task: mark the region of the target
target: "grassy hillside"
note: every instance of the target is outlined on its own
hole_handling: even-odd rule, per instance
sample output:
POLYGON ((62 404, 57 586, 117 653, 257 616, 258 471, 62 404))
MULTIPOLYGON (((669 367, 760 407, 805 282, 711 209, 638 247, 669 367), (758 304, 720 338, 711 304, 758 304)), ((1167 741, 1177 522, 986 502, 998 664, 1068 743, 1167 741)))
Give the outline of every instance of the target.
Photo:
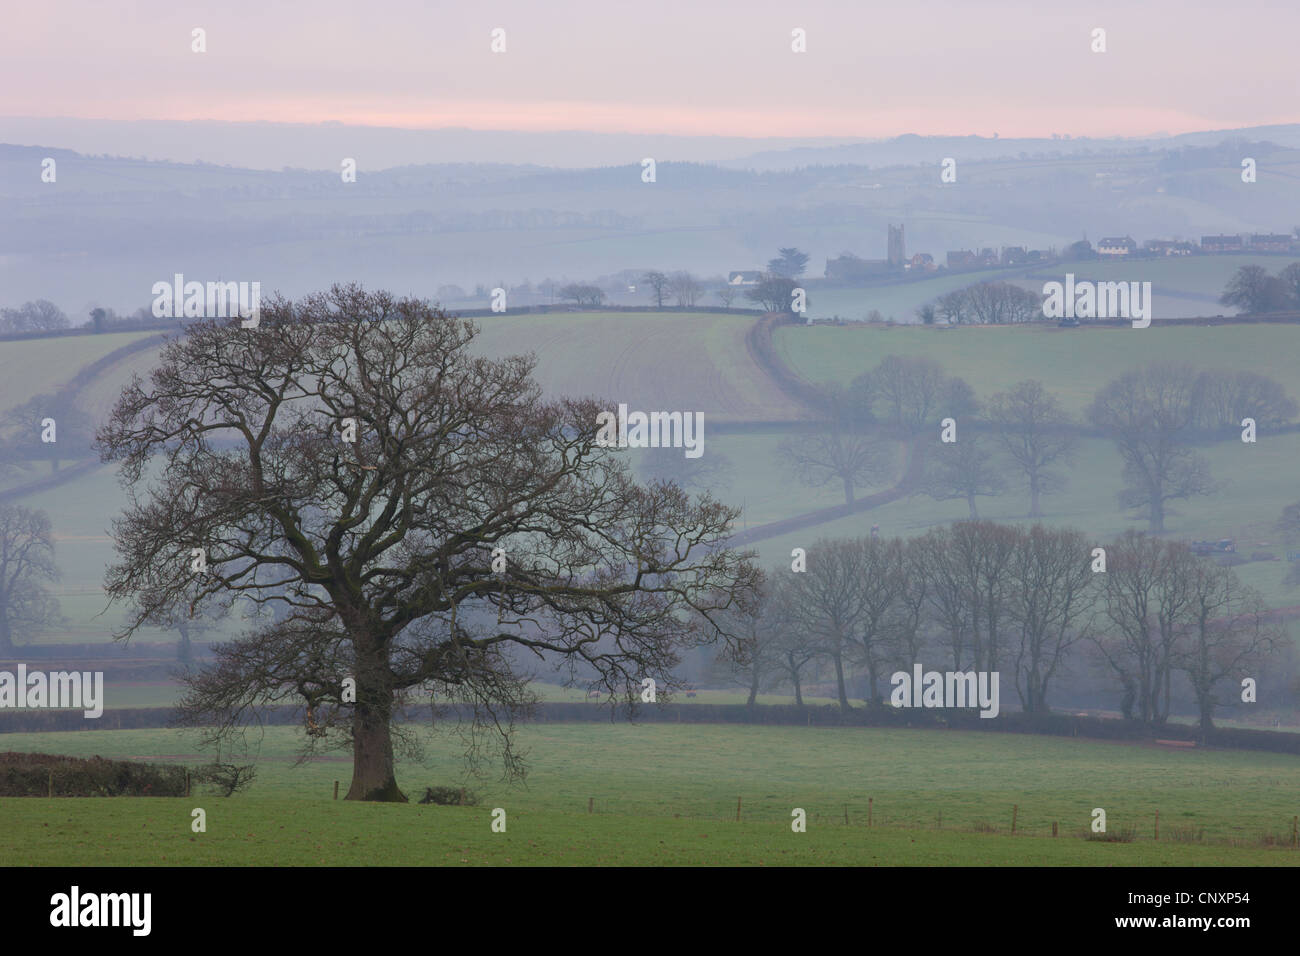
POLYGON ((539 358, 537 379, 552 394, 595 395, 614 403, 625 402, 633 409, 687 409, 705 412, 706 436, 709 422, 798 420, 801 409, 783 396, 753 362, 745 346, 745 337, 753 323, 753 317, 700 314, 578 313, 557 315, 495 316, 475 320, 484 331, 476 344, 481 353, 494 356, 535 350, 539 358))
POLYGON ((889 354, 926 356, 940 362, 952 373, 967 379, 981 399, 1026 377, 1042 380, 1072 411, 1081 412, 1099 389, 1119 373, 1156 361, 1185 361, 1199 368, 1218 367, 1256 371, 1280 381, 1292 396, 1300 400, 1300 325, 1156 326, 1144 329, 1102 327, 1063 329, 1053 324, 1018 327, 974 327, 784 326, 775 331, 774 342, 785 362, 810 382, 847 382, 889 354))
MULTIPOLYGON (((793 431, 780 427, 709 433, 708 423, 793 415, 794 411, 750 360, 743 339, 751 320, 722 316, 606 314, 484 318, 480 347, 490 353, 537 349, 540 380, 552 391, 593 392, 641 408, 704 408, 706 416, 706 450, 728 460, 712 489, 722 500, 744 507, 741 530, 842 503, 842 493, 834 484, 814 489, 798 482, 778 459, 778 447, 793 431)), ((1025 377, 1041 378, 1077 414, 1100 386, 1121 371, 1160 358, 1257 370, 1276 378, 1300 398, 1300 369, 1293 359, 1300 345, 1300 326, 1247 326, 1132 329, 978 328, 784 327, 776 332, 776 345, 786 361, 809 381, 847 381, 888 354, 928 355, 969 380, 982 397, 1025 377)), ((1263 436, 1256 446, 1224 441, 1203 448, 1222 487, 1216 494, 1177 506, 1169 519, 1170 534, 1182 538, 1237 537, 1241 550, 1285 553, 1272 527, 1283 507, 1296 499, 1295 462, 1300 460, 1300 435, 1263 436)), ((121 619, 117 610, 103 615, 102 572, 114 556, 107 530, 126 502, 111 469, 105 468, 53 489, 26 497, 22 503, 48 511, 54 521, 63 578, 56 587, 70 626, 42 635, 41 641, 102 640, 121 619)), ((1080 527, 1101 541, 1143 524, 1117 508, 1121 463, 1109 441, 1087 440, 1071 470, 1068 490, 1044 499, 1046 522, 1080 527)), ((966 516, 965 504, 915 497, 766 541, 759 545, 765 563, 788 560, 790 549, 824 536, 866 534, 874 523, 886 534, 912 534, 966 516)), ((10 402, 21 396, 11 382, 58 374, 67 348, 86 361, 129 340, 123 336, 91 336, 20 344, 25 359, 0 386, 0 397, 10 402)), ((1241 575, 1277 605, 1298 603, 1300 594, 1281 587, 1288 565, 1280 561, 1241 566, 1241 575)), ((983 517, 1020 521, 1028 506, 1022 489, 1013 486, 1004 497, 979 500, 983 517)), ((152 353, 129 357, 91 387, 105 402, 131 369, 147 369, 152 353)), ((891 485, 901 470, 901 447, 894 448, 899 460, 881 485, 891 485)), ((19 477, 43 477, 49 470, 42 464, 19 477)), ((630 460, 638 468, 646 453, 633 451, 630 460)))
MULTIPOLYGON (((69 382, 81 368, 123 346, 158 333, 154 332, 126 332, 100 335, 85 335, 0 342, 0 413, 25 402, 37 394, 55 392, 69 382)), ((115 370, 106 377, 116 383, 125 383, 126 377, 115 370)))
MULTIPOLYGON (((474 319, 483 331, 475 346, 482 355, 501 356, 532 351, 538 355, 537 379, 551 395, 596 395, 614 404, 625 402, 633 409, 703 411, 708 423, 799 420, 800 408, 785 398, 751 360, 744 341, 754 318, 716 314, 576 313, 568 314, 492 316, 474 319)), ((51 391, 66 383, 81 367, 150 332, 87 336, 0 343, 0 411, 19 404, 40 391, 51 391)), ((97 415, 105 415, 133 372, 145 376, 156 363, 156 349, 125 357, 87 387, 83 394, 83 405, 97 415)))

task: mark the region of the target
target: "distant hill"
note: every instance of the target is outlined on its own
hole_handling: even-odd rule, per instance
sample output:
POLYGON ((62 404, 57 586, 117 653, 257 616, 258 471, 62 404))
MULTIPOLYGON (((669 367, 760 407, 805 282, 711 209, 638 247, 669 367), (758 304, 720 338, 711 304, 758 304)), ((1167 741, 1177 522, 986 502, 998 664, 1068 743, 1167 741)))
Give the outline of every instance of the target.
MULTIPOLYGON (((152 284, 180 272, 201 280, 261 281, 263 290, 299 295, 345 278, 431 298, 443 286, 553 285, 648 270, 688 270, 716 284, 730 271, 761 269, 780 247, 796 245, 810 255, 808 276, 821 276, 826 261, 846 251, 867 259, 884 258, 888 224, 904 224, 908 254, 1003 245, 1063 246, 1084 236, 1131 235, 1136 239, 1190 237, 1219 232, 1291 232, 1300 202, 1300 135, 1295 127, 1272 127, 1144 141, 901 137, 882 143, 829 143, 754 152, 750 143, 723 162, 680 162, 674 145, 609 153, 610 161, 595 168, 549 168, 544 157, 510 141, 487 163, 466 162, 454 153, 386 168, 361 149, 333 150, 328 171, 256 169, 74 154, 40 145, 0 145, 0 307, 48 297, 80 322, 97 305, 129 313, 149 302, 152 284), (1258 162, 1258 182, 1242 184, 1239 161, 1247 154, 1258 162), (939 182, 939 162, 950 155, 957 160, 957 182, 939 182), (39 161, 47 155, 57 160, 57 182, 41 182, 39 161), (344 183, 336 163, 356 154, 357 181, 344 183), (641 158, 658 157, 654 182, 642 181, 641 158)), ((607 292, 617 304, 649 304, 646 287, 626 293, 627 282, 607 282, 607 292)))

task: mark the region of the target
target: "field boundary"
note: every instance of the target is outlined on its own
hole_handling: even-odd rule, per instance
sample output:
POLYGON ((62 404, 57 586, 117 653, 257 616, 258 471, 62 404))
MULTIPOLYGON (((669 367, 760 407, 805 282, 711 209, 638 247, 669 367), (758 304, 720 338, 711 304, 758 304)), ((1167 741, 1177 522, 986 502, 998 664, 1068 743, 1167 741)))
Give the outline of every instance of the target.
MULTIPOLYGON (((1232 728, 1215 728, 1204 738, 1198 726, 1173 724, 1149 726, 1137 721, 1061 713, 1035 714, 1012 711, 987 721, 970 709, 859 707, 844 712, 836 705, 675 704, 639 705, 633 710, 625 703, 548 702, 537 705, 530 715, 517 717, 521 723, 572 723, 611 722, 774 725, 974 731, 1107 740, 1122 743, 1186 742, 1217 749, 1247 750, 1300 755, 1300 733, 1232 728)), ((125 708, 106 712, 102 718, 88 722, 80 710, 0 711, 0 734, 131 729, 175 728, 173 708, 125 708)), ((436 715, 426 706, 408 708, 402 715, 405 721, 448 723, 473 718, 469 709, 450 706, 439 709, 436 715)), ((262 709, 256 722, 269 726, 299 724, 303 718, 302 707, 281 705, 262 709)))

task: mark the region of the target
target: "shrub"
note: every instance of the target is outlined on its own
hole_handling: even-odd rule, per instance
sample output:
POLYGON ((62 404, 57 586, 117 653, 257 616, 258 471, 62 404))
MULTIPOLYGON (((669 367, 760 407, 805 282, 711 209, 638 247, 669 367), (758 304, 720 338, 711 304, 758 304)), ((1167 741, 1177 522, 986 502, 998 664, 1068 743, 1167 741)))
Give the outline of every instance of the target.
POLYGON ((468 789, 440 786, 435 787, 426 787, 425 794, 418 802, 422 804, 451 805, 464 805, 473 806, 478 804, 478 795, 468 789))
POLYGON ((194 769, 194 780, 209 787, 211 791, 227 797, 247 789, 252 783, 256 775, 255 765, 238 765, 215 762, 194 769))

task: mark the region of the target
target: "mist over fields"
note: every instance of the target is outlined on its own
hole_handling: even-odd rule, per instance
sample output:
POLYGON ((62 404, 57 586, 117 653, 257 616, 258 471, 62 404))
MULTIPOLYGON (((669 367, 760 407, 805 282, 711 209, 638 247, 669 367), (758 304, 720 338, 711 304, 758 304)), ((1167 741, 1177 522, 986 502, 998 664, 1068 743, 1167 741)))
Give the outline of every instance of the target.
MULTIPOLYGON (((69 0, 6 9, 0 34, 0 868, 24 866, 5 929, 94 927, 192 942, 196 903, 230 889, 294 915, 293 928, 255 927, 263 942, 377 943, 446 896, 429 867, 620 867, 620 907, 594 905, 625 938, 636 904, 673 907, 652 867, 701 868, 702 900, 726 867, 891 867, 872 887, 872 928, 930 948, 1006 927, 1035 939, 1050 929, 1285 927, 1300 839, 1300 109, 1294 91, 1295 0, 1101 0, 1084 8, 1006 0, 905 5, 496 0, 487 6, 416 1, 107 5, 69 0), (329 869, 330 888, 278 870, 292 865, 329 869)), ((558 913, 549 894, 481 894, 450 918, 480 936, 503 901, 515 924, 558 913)), ((218 913, 203 925, 227 932, 244 921, 218 913)))
MULTIPOLYGON (((5 305, 48 298, 81 323, 96 305, 127 314, 151 303, 150 287, 179 271, 198 281, 240 279, 295 297, 341 276, 402 293, 433 297, 448 284, 465 290, 458 307, 487 307, 476 286, 522 288, 512 304, 547 303, 565 281, 680 269, 719 280, 733 270, 760 270, 778 246, 796 245, 811 255, 807 276, 820 280, 827 260, 847 251, 864 259, 884 259, 888 224, 905 224, 907 255, 986 247, 1061 248, 1083 237, 1196 238, 1204 234, 1291 233, 1300 199, 1300 125, 1189 134, 1162 140, 1012 139, 905 136, 877 143, 774 145, 761 141, 476 132, 383 131, 348 127, 231 126, 220 124, 125 124, 0 120, 0 221, 0 285, 5 305), (144 153, 203 159, 202 163, 126 158, 134 135, 162 144, 144 153), (1246 155, 1258 163, 1258 181, 1245 185, 1234 173, 1246 155), (43 183, 38 173, 45 156, 58 162, 58 185, 43 183), (118 150, 73 151, 54 144, 119 143, 118 150), (958 183, 940 182, 940 163, 955 159, 958 183), (340 164, 349 157, 356 162, 356 182, 343 183, 340 164), (642 182, 642 159, 657 161, 656 182, 642 182), (255 168, 275 158, 289 169, 255 168), (16 145, 38 135, 49 145, 16 145)), ((833 295, 811 298, 814 314, 864 317, 833 295)), ((644 285, 633 295, 613 284, 609 301, 642 305, 652 302, 644 285)))

